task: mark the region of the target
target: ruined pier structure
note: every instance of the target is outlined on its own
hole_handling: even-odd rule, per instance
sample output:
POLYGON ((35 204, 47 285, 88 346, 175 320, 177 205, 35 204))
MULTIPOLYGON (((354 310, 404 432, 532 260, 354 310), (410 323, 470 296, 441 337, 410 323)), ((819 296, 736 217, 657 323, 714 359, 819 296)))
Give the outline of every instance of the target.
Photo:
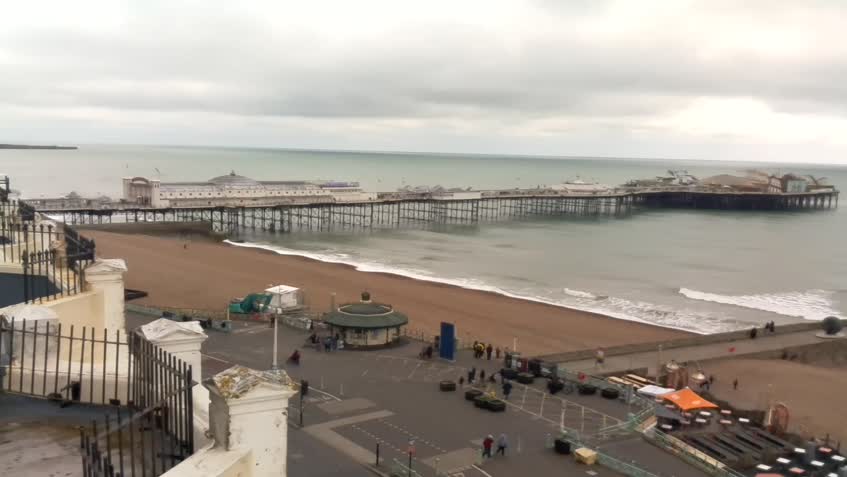
POLYGON ((467 194, 407 194, 389 193, 381 194, 374 200, 359 202, 307 202, 264 205, 153 208, 123 205, 107 208, 70 208, 62 209, 38 208, 41 212, 70 224, 90 224, 164 222, 209 222, 215 231, 228 233, 243 229, 255 229, 274 232, 321 231, 352 229, 390 228, 447 224, 473 224, 506 220, 551 217, 626 217, 643 208, 672 208, 779 211, 796 210, 816 210, 836 208, 838 203, 838 190, 795 193, 765 193, 698 191, 689 189, 672 190, 619 190, 596 194, 565 194, 542 191, 490 191, 467 194))

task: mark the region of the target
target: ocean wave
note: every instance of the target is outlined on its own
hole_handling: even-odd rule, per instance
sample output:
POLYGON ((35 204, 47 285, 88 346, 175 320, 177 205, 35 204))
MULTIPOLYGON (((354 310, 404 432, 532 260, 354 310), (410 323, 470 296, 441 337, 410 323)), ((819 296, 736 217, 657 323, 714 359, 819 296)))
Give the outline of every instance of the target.
POLYGON ((834 306, 830 298, 832 292, 824 290, 813 290, 792 292, 743 295, 723 295, 684 288, 680 288, 678 292, 690 299, 717 303, 770 312, 786 316, 803 318, 809 320, 821 320, 829 316, 835 316, 839 318, 844 318, 834 306))
POLYGON ((583 298, 596 300, 601 298, 589 292, 579 290, 575 290, 567 288, 564 288, 563 291, 565 294, 576 298, 583 298))
POLYGON ((224 242, 234 246, 267 250, 281 255, 298 256, 328 263, 345 264, 363 272, 390 274, 425 281, 441 283, 467 289, 495 293, 507 297, 603 315, 617 319, 682 330, 700 334, 707 334, 746 328, 750 324, 731 319, 724 315, 686 310, 679 310, 650 303, 600 295, 585 291, 567 289, 550 290, 546 295, 539 293, 538 289, 513 291, 490 285, 478 279, 460 278, 446 278, 434 276, 430 271, 395 267, 384 264, 354 260, 347 254, 331 252, 313 252, 291 249, 273 245, 225 240, 224 242))

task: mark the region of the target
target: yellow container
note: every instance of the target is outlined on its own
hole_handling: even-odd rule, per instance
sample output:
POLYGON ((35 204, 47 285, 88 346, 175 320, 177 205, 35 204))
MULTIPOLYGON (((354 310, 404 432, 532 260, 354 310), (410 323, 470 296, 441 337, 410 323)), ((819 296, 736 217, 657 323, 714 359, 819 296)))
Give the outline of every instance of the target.
POLYGON ((573 452, 577 462, 588 465, 594 465, 597 461, 597 453, 594 451, 587 448, 580 448, 573 452))

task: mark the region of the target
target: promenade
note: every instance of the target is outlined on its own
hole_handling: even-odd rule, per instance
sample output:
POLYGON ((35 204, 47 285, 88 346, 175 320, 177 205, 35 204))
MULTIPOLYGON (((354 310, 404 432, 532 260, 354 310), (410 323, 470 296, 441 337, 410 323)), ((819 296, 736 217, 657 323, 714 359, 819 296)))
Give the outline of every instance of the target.
MULTIPOLYGON (((562 418, 568 427, 592 431, 626 418, 626 405, 596 396, 551 396, 543 391, 543 382, 527 387, 516 383, 507 411, 497 414, 475 408, 465 400, 463 391, 441 393, 437 387, 440 380, 457 380, 472 367, 489 375, 502 367, 499 360, 477 360, 462 351, 454 363, 417 359, 421 344, 413 342, 397 348, 375 351, 352 351, 318 352, 313 347, 304 348, 306 333, 280 326, 280 365, 295 379, 308 379, 311 391, 303 403, 303 427, 299 427, 300 399, 295 396, 289 404, 289 471, 295 475, 358 476, 370 474, 366 466, 375 462, 378 443, 382 473, 408 464, 408 448, 413 445, 412 475, 422 477, 448 476, 457 477, 501 477, 515 475, 588 475, 611 477, 622 475, 605 467, 579 465, 569 456, 556 455, 546 444, 558 434, 562 418), (496 437, 506 432, 510 443, 507 456, 480 461, 481 440, 489 433, 496 437), (298 366, 285 363, 285 358, 296 348, 300 349, 303 362, 298 366)), ((235 322, 233 332, 228 334, 213 332, 203 346, 203 374, 206 378, 237 363, 261 370, 270 367, 273 332, 267 323, 235 322)), ((649 468, 654 474, 666 477, 699 477, 703 474, 670 455, 657 450, 642 458, 643 452, 655 450, 639 439, 625 443, 605 443, 613 457, 620 456, 626 463, 649 468)), ((151 317, 127 313, 128 328, 149 321, 151 317)))
POLYGON ((656 348, 651 350, 606 356, 605 363, 599 368, 594 358, 587 358, 558 361, 559 366, 570 371, 600 374, 610 374, 646 368, 649 375, 655 376, 659 365, 673 360, 679 363, 694 361, 701 362, 718 359, 747 356, 748 357, 757 357, 771 354, 775 357, 780 357, 782 350, 822 343, 828 341, 816 336, 818 329, 784 333, 770 334, 759 329, 757 338, 728 339, 724 341, 673 348, 671 347, 656 348))

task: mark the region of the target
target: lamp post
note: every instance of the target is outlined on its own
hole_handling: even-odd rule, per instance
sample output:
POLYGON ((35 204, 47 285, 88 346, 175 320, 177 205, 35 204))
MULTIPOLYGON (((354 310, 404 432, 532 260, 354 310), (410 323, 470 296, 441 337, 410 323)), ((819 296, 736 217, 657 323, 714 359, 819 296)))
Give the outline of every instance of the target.
POLYGON ((412 477, 412 461, 414 453, 415 453, 414 440, 410 440, 409 442, 408 453, 408 477, 412 477))

